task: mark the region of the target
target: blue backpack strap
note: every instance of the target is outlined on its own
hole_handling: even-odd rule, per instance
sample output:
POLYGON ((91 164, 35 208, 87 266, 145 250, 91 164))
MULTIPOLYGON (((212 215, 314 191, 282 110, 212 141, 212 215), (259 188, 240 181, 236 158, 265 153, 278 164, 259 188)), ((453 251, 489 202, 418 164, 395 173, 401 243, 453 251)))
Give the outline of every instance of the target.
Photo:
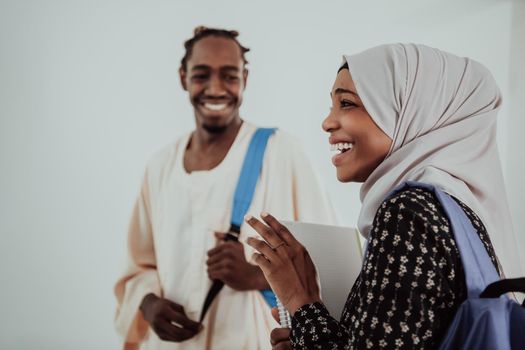
POLYGON ((231 219, 231 224, 240 228, 241 225, 252 201, 256 186, 262 167, 265 150, 269 137, 275 132, 275 128, 258 128, 254 134, 246 154, 239 178, 234 196, 233 209, 231 219))
POLYGON ((464 270, 467 289, 468 294, 468 298, 478 298, 482 291, 490 284, 501 279, 500 278, 497 271, 491 260, 489 255, 477 233, 464 211, 452 197, 438 188, 430 184, 408 181, 394 190, 393 193, 397 193, 404 188, 409 187, 423 188, 435 193, 436 197, 441 204, 450 222, 455 241, 459 251, 464 270))
MULTIPOLYGON (((258 128, 252 137, 250 144, 246 153, 234 195, 230 229, 226 236, 226 241, 237 241, 240 234, 240 228, 246 214, 251 204, 255 190, 256 185, 259 178, 262 167, 266 147, 269 137, 275 132, 276 128, 258 128)), ((211 304, 224 285, 222 281, 215 279, 206 297, 201 311, 200 320, 202 322, 211 304)), ((272 307, 276 307, 276 299, 274 293, 270 290, 262 290, 261 292, 268 304, 272 307)))
MULTIPOLYGON (((269 137, 275 132, 275 128, 258 128, 254 134, 246 154, 239 178, 234 196, 233 209, 231 219, 231 231, 239 230, 240 233, 240 227, 251 204, 255 190, 256 185, 259 178, 262 167, 266 147, 269 137)), ((270 290, 262 290, 261 293, 270 307, 276 307, 276 299, 274 293, 270 290)))
POLYGON ((270 308, 274 308, 277 307, 277 301, 276 297, 274 293, 271 289, 266 289, 264 290, 260 290, 261 293, 267 303, 270 308))
POLYGON ((482 291, 490 284, 500 279, 497 271, 491 260, 489 255, 480 238, 462 208, 449 195, 436 188, 436 194, 444 208, 451 223, 453 233, 460 255, 465 274, 467 289, 469 298, 478 298, 482 291))

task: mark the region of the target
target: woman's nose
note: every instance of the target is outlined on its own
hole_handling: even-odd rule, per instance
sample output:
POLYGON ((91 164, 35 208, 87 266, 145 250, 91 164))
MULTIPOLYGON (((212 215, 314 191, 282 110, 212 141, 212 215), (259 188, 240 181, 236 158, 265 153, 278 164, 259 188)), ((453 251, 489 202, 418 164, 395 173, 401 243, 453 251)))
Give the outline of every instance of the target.
POLYGON ((339 124, 336 118, 333 114, 331 110, 327 117, 323 120, 322 125, 323 130, 327 132, 331 132, 335 130, 339 127, 339 124))

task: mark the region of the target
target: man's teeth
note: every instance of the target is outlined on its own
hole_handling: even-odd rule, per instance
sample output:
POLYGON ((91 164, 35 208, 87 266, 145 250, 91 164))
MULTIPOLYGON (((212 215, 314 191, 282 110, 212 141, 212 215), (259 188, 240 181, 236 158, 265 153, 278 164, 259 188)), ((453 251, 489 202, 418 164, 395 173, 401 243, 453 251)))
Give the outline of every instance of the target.
POLYGON ((224 104, 219 104, 205 103, 204 106, 206 108, 213 111, 219 111, 227 107, 227 104, 223 103, 224 104))
POLYGON ((353 143, 338 143, 334 144, 331 144, 330 147, 331 151, 341 151, 352 149, 353 145, 353 143))

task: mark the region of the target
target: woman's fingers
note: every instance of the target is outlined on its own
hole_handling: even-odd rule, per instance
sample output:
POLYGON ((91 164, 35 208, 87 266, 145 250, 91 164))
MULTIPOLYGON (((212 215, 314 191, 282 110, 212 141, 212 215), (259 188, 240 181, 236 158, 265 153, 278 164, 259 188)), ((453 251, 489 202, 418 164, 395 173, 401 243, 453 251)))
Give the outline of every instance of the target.
POLYGON ((254 253, 252 256, 252 261, 256 263, 262 270, 265 275, 268 273, 272 266, 270 262, 266 257, 261 254, 257 253, 254 253))
POLYGON ((245 217, 245 221, 261 235, 273 248, 280 244, 282 240, 277 233, 273 231, 273 229, 267 226, 263 223, 254 217, 248 215, 245 217))
POLYGON ((252 237, 248 237, 246 241, 246 243, 252 247, 258 252, 264 255, 270 262, 274 262, 275 263, 281 260, 279 258, 278 256, 274 250, 264 241, 252 237))
POLYGON ((290 333, 290 329, 288 328, 277 328, 273 329, 270 336, 271 342, 271 344, 275 346, 277 344, 283 342, 289 341, 290 333))
POLYGON ((279 315, 279 311, 277 307, 273 307, 271 310, 271 313, 274 319, 279 323, 280 321, 279 315))
POLYGON ((292 346, 290 341, 284 341, 277 344, 272 347, 272 350, 293 350, 292 346))
POLYGON ((263 212, 260 217, 270 226, 273 231, 277 234, 281 241, 284 241, 287 245, 292 246, 298 242, 285 226, 281 224, 278 220, 269 213, 263 212))

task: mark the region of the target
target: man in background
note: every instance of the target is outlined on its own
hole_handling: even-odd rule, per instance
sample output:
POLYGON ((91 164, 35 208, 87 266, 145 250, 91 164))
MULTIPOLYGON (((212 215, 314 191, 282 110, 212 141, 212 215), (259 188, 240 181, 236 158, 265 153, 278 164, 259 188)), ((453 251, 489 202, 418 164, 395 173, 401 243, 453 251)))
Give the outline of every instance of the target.
MULTIPOLYGON (((147 165, 140 193, 133 212, 129 229, 127 269, 114 288, 117 299, 116 328, 124 338, 124 349, 135 349, 144 344, 147 349, 270 349, 269 332, 277 326, 260 291, 270 288, 260 269, 248 261, 253 251, 244 242, 247 236, 256 234, 249 226, 241 225, 239 242, 225 241, 225 232, 229 230, 234 191, 249 143, 257 127, 241 118, 239 111, 248 76, 246 54, 249 50, 239 43, 236 31, 197 27, 192 38, 185 42, 186 51, 179 70, 182 87, 187 92, 194 111, 196 128, 156 154, 147 165), (212 304, 202 324, 197 321, 212 280, 221 280, 225 286, 212 304)), ((294 220, 330 224, 335 223, 332 209, 300 145, 287 133, 277 130, 268 141, 261 172, 248 213, 255 216, 266 210, 282 220, 294 220)))

